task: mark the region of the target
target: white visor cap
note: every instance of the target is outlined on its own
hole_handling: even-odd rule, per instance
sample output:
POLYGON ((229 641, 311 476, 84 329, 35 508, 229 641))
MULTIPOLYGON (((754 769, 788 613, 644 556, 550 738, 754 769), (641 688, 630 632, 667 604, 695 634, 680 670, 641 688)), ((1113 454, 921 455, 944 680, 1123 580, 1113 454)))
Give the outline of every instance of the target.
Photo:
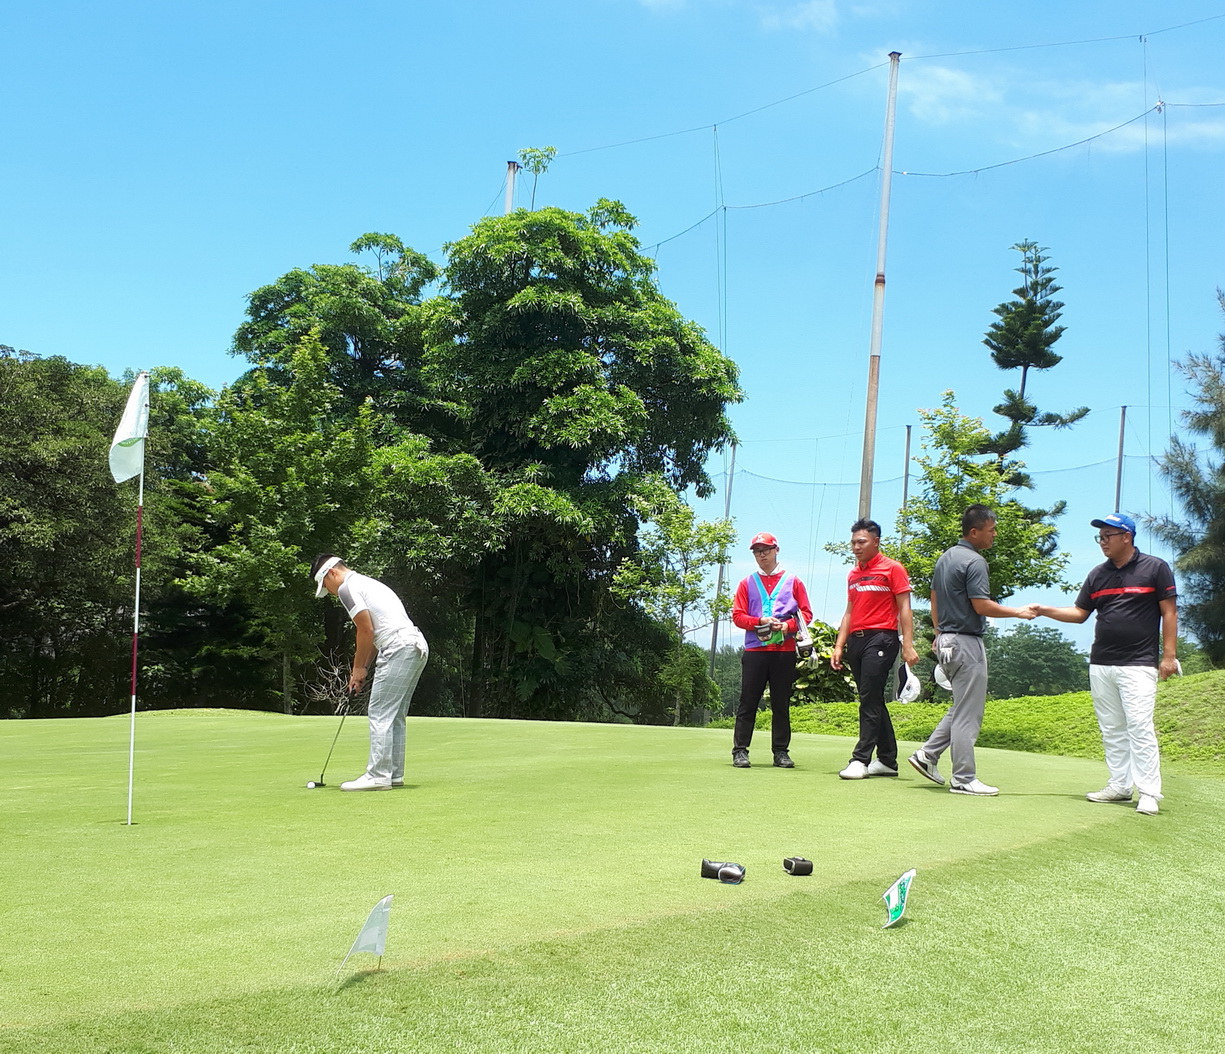
POLYGON ((343 561, 338 557, 333 557, 326 561, 314 575, 314 580, 317 585, 316 597, 323 597, 326 591, 322 581, 330 569, 343 561))

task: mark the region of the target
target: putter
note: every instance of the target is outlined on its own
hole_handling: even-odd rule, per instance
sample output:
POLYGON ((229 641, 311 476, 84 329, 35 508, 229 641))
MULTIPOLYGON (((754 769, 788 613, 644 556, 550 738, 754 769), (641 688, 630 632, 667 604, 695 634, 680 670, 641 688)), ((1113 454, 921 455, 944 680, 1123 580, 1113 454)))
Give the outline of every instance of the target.
POLYGON ((327 765, 330 761, 331 756, 343 726, 347 713, 347 711, 341 715, 341 719, 337 731, 330 748, 318 781, 311 781, 306 784, 308 789, 313 789, 325 787, 324 777, 327 765))

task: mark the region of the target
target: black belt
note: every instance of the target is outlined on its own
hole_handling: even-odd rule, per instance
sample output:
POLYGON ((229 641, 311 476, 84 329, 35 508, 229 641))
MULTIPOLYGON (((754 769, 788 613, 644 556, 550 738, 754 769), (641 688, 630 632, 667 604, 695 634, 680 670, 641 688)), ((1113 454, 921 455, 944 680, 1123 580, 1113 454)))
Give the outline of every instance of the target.
POLYGON ((883 633, 889 633, 896 634, 897 630, 885 628, 876 628, 853 631, 848 635, 856 637, 864 637, 870 634, 883 633))

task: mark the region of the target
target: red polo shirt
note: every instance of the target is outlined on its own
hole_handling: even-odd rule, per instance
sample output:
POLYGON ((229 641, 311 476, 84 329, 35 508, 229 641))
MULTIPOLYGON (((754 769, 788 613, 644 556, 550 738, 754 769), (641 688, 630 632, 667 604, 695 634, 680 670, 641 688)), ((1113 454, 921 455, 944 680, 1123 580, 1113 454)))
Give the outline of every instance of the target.
POLYGON ((850 605, 849 632, 873 629, 898 630, 896 595, 912 591, 907 570, 898 562, 878 552, 864 567, 857 565, 848 573, 848 598, 850 605))

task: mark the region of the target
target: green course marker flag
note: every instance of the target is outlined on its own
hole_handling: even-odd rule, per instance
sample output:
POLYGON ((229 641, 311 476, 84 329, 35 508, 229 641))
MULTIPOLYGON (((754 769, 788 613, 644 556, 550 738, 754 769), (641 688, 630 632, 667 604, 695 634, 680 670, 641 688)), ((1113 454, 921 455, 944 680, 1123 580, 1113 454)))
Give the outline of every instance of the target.
POLYGON ((374 906, 352 946, 337 970, 338 975, 352 955, 361 952, 368 952, 378 955, 380 962, 384 952, 388 926, 390 907, 393 895, 387 895, 374 906))
POLYGON ((886 903, 887 919, 882 928, 888 928, 901 919, 905 909, 908 891, 916 873, 913 868, 903 874, 881 897, 886 903))

